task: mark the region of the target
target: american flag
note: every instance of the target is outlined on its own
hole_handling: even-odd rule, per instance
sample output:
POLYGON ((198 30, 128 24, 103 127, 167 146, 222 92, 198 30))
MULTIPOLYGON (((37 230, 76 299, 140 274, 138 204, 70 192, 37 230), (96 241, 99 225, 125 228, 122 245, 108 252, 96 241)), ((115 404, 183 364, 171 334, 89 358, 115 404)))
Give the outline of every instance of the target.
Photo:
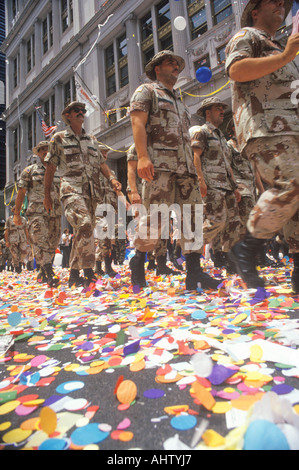
POLYGON ((42 130, 46 138, 50 137, 53 132, 57 129, 57 125, 48 127, 43 118, 40 112, 38 107, 35 107, 37 114, 41 124, 42 130))
POLYGON ((291 35, 298 33, 299 33, 299 2, 297 1, 295 1, 293 5, 292 12, 293 17, 292 20, 293 26, 291 35))

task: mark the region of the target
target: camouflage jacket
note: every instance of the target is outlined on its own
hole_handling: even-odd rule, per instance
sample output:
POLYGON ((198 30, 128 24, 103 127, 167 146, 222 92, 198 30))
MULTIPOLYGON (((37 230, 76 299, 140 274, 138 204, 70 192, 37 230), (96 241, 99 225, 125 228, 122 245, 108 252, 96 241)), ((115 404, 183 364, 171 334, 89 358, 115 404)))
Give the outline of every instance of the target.
POLYGON ((27 225, 27 220, 23 217, 21 217, 22 223, 23 224, 19 226, 17 225, 13 222, 13 215, 6 220, 5 228, 7 231, 8 238, 8 242, 11 244, 15 244, 27 242, 27 237, 26 233, 27 225))
MULTIPOLYGON (((34 214, 40 214, 47 215, 43 202, 44 196, 44 184, 45 166, 40 161, 26 167, 22 172, 18 184, 18 188, 24 188, 27 190, 28 206, 26 213, 27 217, 34 214)), ((62 214, 62 209, 59 196, 60 184, 60 179, 58 175, 54 175, 51 193, 51 197, 53 202, 53 210, 51 211, 51 215, 58 216, 62 214)))
POLYGON ((181 100, 177 91, 171 92, 160 82, 145 83, 136 89, 131 99, 130 108, 130 112, 137 111, 142 111, 148 113, 147 130, 147 144, 148 154, 152 161, 155 169, 165 171, 169 171, 181 174, 196 174, 193 159, 188 130, 190 126, 190 112, 181 100))
POLYGON ((192 148, 199 148, 202 150, 201 159, 201 165, 206 185, 211 189, 218 188, 232 191, 237 188, 231 177, 231 168, 229 162, 231 159, 231 151, 223 133, 208 121, 203 125, 190 128, 190 132, 192 148))
MULTIPOLYGON (((294 90, 294 81, 299 79, 299 72, 295 62, 291 62, 277 71, 259 79, 247 82, 231 82, 232 98, 232 107, 239 147, 242 152, 248 140, 253 138, 268 137, 274 135, 299 134, 299 124, 298 101, 290 98, 294 90)), ((271 39, 268 33, 251 27, 247 27, 242 29, 231 39, 226 48, 226 70, 229 75, 229 68, 235 61, 246 58, 266 57, 280 53, 285 49, 276 41, 271 39)))
POLYGON ((229 161, 239 190, 242 196, 255 196, 255 179, 253 169, 251 164, 247 157, 243 154, 239 152, 238 145, 236 139, 232 138, 227 142, 231 150, 231 158, 229 161))
POLYGON ((77 136, 73 131, 69 125, 65 130, 54 134, 49 144, 49 151, 44 161, 60 168, 59 172, 61 179, 60 196, 61 198, 72 195, 77 194, 92 198, 101 202, 103 197, 103 190, 100 177, 101 173, 100 168, 104 160, 103 156, 100 151, 98 142, 95 137, 89 135, 83 130, 81 135, 77 136), (88 187, 88 191, 83 190, 88 187))

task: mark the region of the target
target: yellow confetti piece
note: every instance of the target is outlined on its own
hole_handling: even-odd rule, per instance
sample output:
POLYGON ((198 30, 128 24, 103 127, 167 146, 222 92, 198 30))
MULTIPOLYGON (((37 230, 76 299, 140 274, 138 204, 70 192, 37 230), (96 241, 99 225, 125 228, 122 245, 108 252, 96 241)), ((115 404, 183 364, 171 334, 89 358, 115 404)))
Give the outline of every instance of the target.
POLYGON ((11 427, 11 422, 2 422, 4 423, 0 423, 0 431, 4 431, 8 429, 9 429, 10 425, 11 427))
POLYGON ((50 435, 55 431, 57 424, 57 417, 55 412, 49 407, 45 407, 41 410, 40 417, 40 426, 41 430, 50 435))
POLYGON ((37 400, 33 400, 26 402, 24 402, 23 405, 26 406, 30 407, 33 406, 37 406, 43 403, 44 403, 45 400, 43 399, 35 399, 37 400))
POLYGON ((263 353, 263 349, 258 345, 252 345, 250 349, 250 361, 253 362, 262 362, 263 353))
POLYGON ((12 400, 14 401, 7 402, 0 406, 0 415, 3 415, 9 413, 17 408, 21 403, 21 402, 17 400, 12 400))
POLYGON ((32 430, 23 430, 19 428, 12 430, 7 433, 3 435, 2 439, 4 443, 10 444, 17 443, 24 441, 32 434, 32 430))
POLYGON ((223 446, 225 443, 225 438, 223 437, 215 431, 211 429, 207 429, 202 436, 202 438, 206 445, 210 447, 214 447, 223 446))
POLYGON ((235 325, 238 324, 247 319, 247 314, 243 313, 238 315, 237 315, 231 323, 231 324, 235 325))
POLYGON ((232 406, 230 402, 216 402, 216 403, 212 409, 212 412, 216 414, 224 414, 227 412, 231 409, 232 409, 232 406))

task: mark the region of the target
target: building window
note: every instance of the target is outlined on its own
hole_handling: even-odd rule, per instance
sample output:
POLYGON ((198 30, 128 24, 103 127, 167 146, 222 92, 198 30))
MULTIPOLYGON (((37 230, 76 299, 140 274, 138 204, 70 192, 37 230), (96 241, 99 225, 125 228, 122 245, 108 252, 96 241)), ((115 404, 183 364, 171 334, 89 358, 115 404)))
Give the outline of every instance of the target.
POLYGON ((27 42, 27 73, 30 72, 33 67, 34 69, 35 63, 35 35, 33 34, 27 42))
POLYGON ((65 32, 73 23, 73 1, 71 0, 61 0, 61 10, 62 28, 62 32, 65 32))
POLYGON ((195 72, 201 67, 206 67, 210 68, 211 67, 210 62, 210 58, 208 54, 202 57, 198 60, 194 62, 194 66, 195 72))
POLYGON ((189 9, 189 15, 191 35, 191 40, 195 39, 205 33, 208 29, 207 22, 206 9, 203 2, 200 2, 198 6, 197 3, 194 8, 191 4, 191 7, 189 9))
POLYGON ((153 28, 152 17, 151 12, 148 12, 140 21, 141 37, 142 41, 141 45, 143 68, 151 60, 155 53, 154 47, 153 28))
POLYGON ((65 107, 71 102, 76 100, 76 92, 75 81, 74 76, 73 78, 66 83, 65 82, 64 89, 64 107, 65 107))
POLYGON ((115 70, 114 49, 113 44, 111 44, 105 51, 105 59, 106 81, 106 90, 107 96, 109 96, 114 93, 116 92, 116 83, 115 70))
POLYGON ((28 149, 32 150, 32 149, 36 144, 36 112, 35 112, 29 116, 28 119, 28 149))
MULTIPOLYGON (((49 126, 51 126, 55 125, 55 95, 52 95, 49 99, 44 102, 44 119, 45 123, 49 126)), ((67 91, 68 95, 69 96, 70 96, 69 91, 67 91)))
POLYGON ((222 46, 218 48, 217 47, 216 53, 217 51, 217 62, 218 64, 222 64, 225 63, 226 59, 225 48, 226 50, 226 44, 222 46))
POLYGON ((121 88, 128 84, 129 79, 128 74, 128 68, 127 47, 127 39, 125 34, 119 38, 117 42, 118 46, 118 58, 119 80, 119 87, 121 88))
POLYGON ((42 24, 42 32, 43 50, 43 54, 45 54, 53 45, 53 23, 52 10, 43 21, 42 24))
POLYGON ((19 68, 20 64, 19 63, 19 54, 14 58, 13 63, 13 78, 14 88, 16 88, 18 86, 19 82, 20 71, 19 68))
POLYGON ((154 46, 152 46, 145 50, 143 50, 143 65, 145 68, 145 66, 153 57, 155 55, 154 46))
POLYGON ((18 0, 12 0, 11 4, 12 8, 12 18, 15 19, 15 18, 19 12, 19 4, 18 0))
POLYGON ((159 3, 156 8, 157 10, 157 18, 158 28, 160 28, 164 26, 170 22, 170 10, 169 1, 167 0, 159 3))
POLYGON ((148 14, 143 17, 140 21, 141 29, 141 35, 142 41, 143 41, 150 37, 153 33, 153 28, 151 12, 148 13, 148 14))
POLYGON ((214 19, 214 23, 215 25, 226 19, 228 17, 233 14, 231 1, 227 0, 214 0, 210 3, 212 3, 212 14, 214 19))
POLYGON ((14 162, 16 162, 20 160, 20 126, 19 126, 15 128, 13 132, 13 136, 14 154, 13 153, 14 158, 14 162))

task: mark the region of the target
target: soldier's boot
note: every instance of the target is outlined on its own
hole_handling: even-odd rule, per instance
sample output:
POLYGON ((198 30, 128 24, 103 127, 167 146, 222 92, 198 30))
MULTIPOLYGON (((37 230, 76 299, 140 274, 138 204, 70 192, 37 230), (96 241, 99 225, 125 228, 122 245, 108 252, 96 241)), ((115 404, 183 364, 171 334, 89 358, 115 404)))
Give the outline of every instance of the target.
POLYGON ((147 270, 151 271, 156 269, 157 266, 156 266, 154 258, 151 258, 148 263, 147 268, 147 270))
POLYGON ((117 272, 113 270, 112 265, 112 257, 108 255, 104 258, 105 270, 105 275, 106 273, 109 277, 114 278, 116 276, 117 272))
POLYGON ((84 270, 83 268, 84 274, 84 285, 85 287, 89 287, 91 283, 96 283, 97 279, 97 278, 92 268, 85 268, 84 270))
POLYGON ((84 279, 81 277, 80 276, 79 270, 75 269, 71 269, 70 272, 68 284, 70 289, 72 286, 79 287, 83 285, 84 279))
POLYGON ((216 268, 220 268, 225 267, 226 262, 225 255, 222 251, 216 251, 213 256, 213 261, 215 269, 216 268))
POLYGON ((44 269, 41 265, 39 268, 39 270, 37 274, 37 282, 39 283, 43 283, 47 282, 47 278, 45 272, 44 273, 44 269))
POLYGON ((230 258, 228 255, 228 253, 223 253, 224 257, 224 266, 227 272, 227 274, 235 274, 237 273, 237 269, 235 264, 230 258))
POLYGON ((201 289, 205 290, 206 289, 211 289, 216 290, 218 286, 223 280, 213 278, 204 272, 200 264, 200 254, 198 253, 185 254, 186 262, 186 273, 185 286, 187 291, 197 290, 200 284, 201 289))
POLYGON ((33 271, 33 265, 32 261, 28 261, 27 263, 27 267, 26 265, 28 271, 33 271))
POLYGON ((136 254, 130 259, 129 266, 131 270, 131 283, 134 287, 134 285, 138 285, 141 287, 146 287, 145 270, 144 266, 145 262, 145 252, 143 252, 136 250, 136 254))
POLYGON ((19 265, 15 267, 15 272, 19 274, 20 273, 22 272, 22 265, 20 262, 19 265))
POLYGON ((157 263, 156 274, 159 275, 173 275, 178 274, 178 272, 168 267, 166 263, 167 257, 166 253, 165 255, 158 256, 156 259, 157 263))
POLYGON ((105 274, 105 273, 102 269, 102 262, 100 261, 96 261, 96 274, 101 275, 101 276, 105 274))
POLYGON ((179 262, 182 253, 181 252, 181 248, 180 246, 176 246, 172 253, 170 251, 170 259, 172 263, 177 270, 182 271, 184 270, 183 266, 179 262))
POLYGON ((231 250, 228 255, 230 259, 235 265, 238 273, 242 279, 246 284, 248 288, 253 288, 264 287, 265 284, 263 279, 259 276, 256 268, 257 264, 257 256, 265 242, 265 239, 260 239, 253 237, 248 231, 244 238, 234 246, 231 250))
POLYGON ((59 279, 57 275, 54 272, 52 266, 53 265, 49 263, 49 264, 44 265, 44 270, 47 280, 49 287, 57 287, 59 283, 59 279))
POLYGON ((290 256, 293 257, 293 263, 294 263, 292 276, 291 279, 291 283, 292 291, 296 294, 298 294, 299 292, 299 253, 295 253, 290 256))

